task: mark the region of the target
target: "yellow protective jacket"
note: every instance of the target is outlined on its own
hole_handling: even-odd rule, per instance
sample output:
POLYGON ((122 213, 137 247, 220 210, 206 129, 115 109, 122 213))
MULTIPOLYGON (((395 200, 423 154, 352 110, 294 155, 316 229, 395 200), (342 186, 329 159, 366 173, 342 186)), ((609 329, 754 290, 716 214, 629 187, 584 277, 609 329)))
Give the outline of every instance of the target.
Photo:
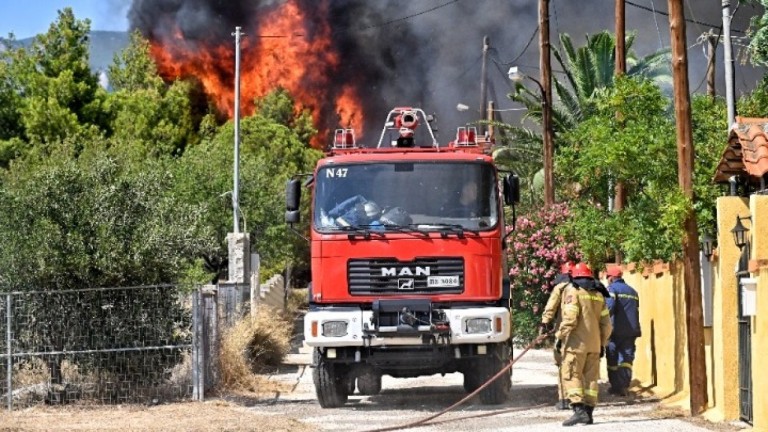
POLYGON ((589 353, 599 353, 601 348, 607 345, 612 329, 612 325, 609 312, 606 306, 604 296, 597 290, 587 290, 572 284, 565 287, 562 295, 561 310, 562 320, 555 336, 563 342, 564 349, 571 351, 589 353))
POLYGON ((569 282, 561 282, 555 286, 551 292, 543 312, 541 322, 545 324, 548 324, 555 321, 555 317, 557 317, 561 305, 562 293, 569 282))

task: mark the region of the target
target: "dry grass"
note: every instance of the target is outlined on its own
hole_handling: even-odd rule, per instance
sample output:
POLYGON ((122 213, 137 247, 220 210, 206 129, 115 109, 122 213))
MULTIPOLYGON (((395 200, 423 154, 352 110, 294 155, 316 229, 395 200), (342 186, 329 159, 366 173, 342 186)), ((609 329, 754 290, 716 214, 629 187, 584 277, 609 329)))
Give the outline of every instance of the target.
POLYGON ((304 288, 300 289, 293 288, 288 291, 288 294, 286 304, 286 312, 287 316, 292 317, 296 316, 299 312, 308 309, 308 289, 304 288))
POLYGON ((247 316, 224 333, 221 343, 221 351, 219 356, 221 375, 221 389, 232 390, 245 390, 260 393, 267 393, 274 392, 276 384, 270 382, 266 379, 257 375, 280 365, 285 356, 289 352, 292 324, 287 322, 276 312, 266 307, 260 307, 255 316, 247 316))

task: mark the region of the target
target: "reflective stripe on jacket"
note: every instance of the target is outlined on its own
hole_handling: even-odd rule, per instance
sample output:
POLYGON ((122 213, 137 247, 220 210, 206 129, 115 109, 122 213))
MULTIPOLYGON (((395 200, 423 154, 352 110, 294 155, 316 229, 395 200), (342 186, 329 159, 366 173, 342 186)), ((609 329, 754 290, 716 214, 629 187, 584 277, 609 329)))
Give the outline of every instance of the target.
POLYGON ((606 306, 604 297, 594 289, 588 290, 577 286, 577 282, 566 287, 563 292, 561 305, 562 321, 555 336, 564 342, 564 347, 568 350, 590 353, 599 353, 601 348, 606 345, 612 331, 612 325, 608 310, 606 306))

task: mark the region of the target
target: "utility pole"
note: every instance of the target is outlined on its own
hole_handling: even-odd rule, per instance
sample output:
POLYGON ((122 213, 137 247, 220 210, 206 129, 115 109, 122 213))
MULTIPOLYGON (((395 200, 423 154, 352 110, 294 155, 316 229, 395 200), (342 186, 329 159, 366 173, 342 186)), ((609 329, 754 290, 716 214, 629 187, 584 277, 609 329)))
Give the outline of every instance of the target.
MULTIPOLYGON (((487 113, 487 58, 490 47, 490 38, 486 35, 483 39, 482 63, 481 68, 481 81, 480 90, 481 94, 480 105, 480 119, 486 119, 487 113)), ((480 128, 480 132, 483 133, 485 128, 481 123, 480 128)))
POLYGON ((229 283, 247 283, 250 275, 250 245, 249 234, 240 232, 239 219, 240 215, 239 204, 239 161, 240 127, 240 44, 243 34, 239 25, 232 34, 235 38, 235 66, 234 95, 234 147, 232 204, 233 208, 233 232, 227 234, 229 265, 228 263, 229 283))
POLYGON ((552 123, 551 70, 550 45, 549 22, 549 0, 539 0, 540 67, 542 92, 542 123, 544 179, 544 196, 545 206, 552 206, 555 200, 554 189, 554 176, 553 169, 554 149, 552 123))
MULTIPOLYGON (((684 224, 685 232, 683 243, 683 266, 687 323, 688 358, 691 414, 698 415, 706 409, 707 401, 707 384, 704 346, 698 232, 695 211, 691 208, 686 216, 684 224)), ((678 151, 678 177, 679 185, 686 197, 693 200, 693 167, 695 154, 692 133, 691 106, 689 92, 685 20, 682 0, 668 0, 672 56, 677 147, 678 151)))
POLYGON ((239 145, 240 133, 239 135, 240 111, 240 57, 241 27, 237 26, 234 33, 231 34, 235 37, 235 71, 234 94, 234 166, 232 203, 233 207, 234 233, 240 233, 239 224, 239 145))
POLYGON ((707 95, 714 100, 716 96, 715 78, 716 52, 717 36, 710 30, 706 36, 708 44, 707 57, 708 55, 708 64, 706 77, 707 83, 707 95))
POLYGON ((615 0, 615 25, 616 29, 615 32, 616 42, 615 46, 616 50, 615 69, 615 76, 626 74, 626 54, 625 41, 626 37, 625 33, 625 0, 615 0))
POLYGON ((731 23, 730 0, 722 0, 723 43, 724 49, 724 72, 726 92, 727 116, 727 127, 729 131, 735 120, 734 79, 734 61, 732 52, 731 33, 731 23))
MULTIPOLYGON (((626 33, 625 29, 626 25, 625 0, 615 0, 615 77, 617 78, 626 74, 626 33)), ((615 195, 612 212, 620 212, 626 207, 626 187, 623 181, 617 180, 614 191, 615 195)), ((617 248, 615 254, 615 260, 616 264, 620 264, 623 260, 622 252, 617 248)), ((623 115, 620 111, 616 111, 616 118, 621 119, 623 115)))
POLYGON ((494 135, 495 133, 493 123, 495 119, 495 115, 494 114, 495 110, 495 106, 493 101, 488 101, 487 108, 487 121, 489 122, 488 127, 488 140, 490 141, 494 139, 494 135))

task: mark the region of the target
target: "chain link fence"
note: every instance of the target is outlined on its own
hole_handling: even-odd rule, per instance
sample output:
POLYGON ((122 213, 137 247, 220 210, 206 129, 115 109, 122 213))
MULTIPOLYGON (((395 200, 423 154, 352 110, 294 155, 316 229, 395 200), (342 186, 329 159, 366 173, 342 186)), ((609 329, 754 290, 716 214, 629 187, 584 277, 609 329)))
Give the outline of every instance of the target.
POLYGON ((174 285, 154 285, 137 287, 95 288, 59 291, 29 291, 0 293, 0 394, 9 409, 39 404, 82 404, 155 403, 191 399, 202 400, 206 390, 216 387, 218 340, 222 328, 246 312, 250 291, 247 286, 197 287, 174 285))

